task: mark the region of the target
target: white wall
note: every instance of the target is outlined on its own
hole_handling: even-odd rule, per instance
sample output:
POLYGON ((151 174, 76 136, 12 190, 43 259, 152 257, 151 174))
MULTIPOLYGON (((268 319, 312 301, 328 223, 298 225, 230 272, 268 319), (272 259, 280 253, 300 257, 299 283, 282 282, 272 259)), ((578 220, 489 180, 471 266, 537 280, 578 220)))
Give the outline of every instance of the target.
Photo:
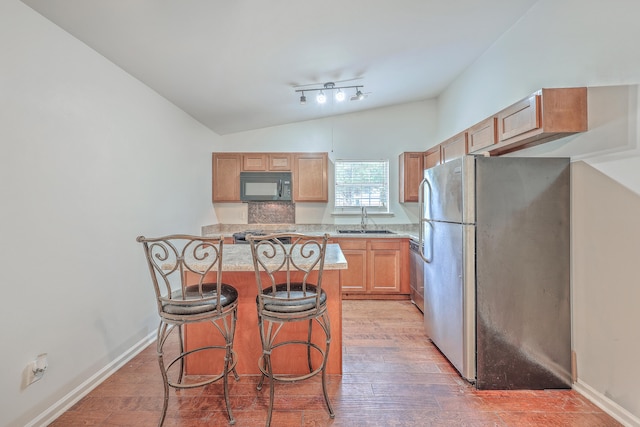
POLYGON ((589 132, 522 151, 516 155, 547 156, 572 156, 572 273, 573 347, 577 355, 578 391, 587 395, 627 425, 640 425, 640 374, 637 369, 637 357, 640 352, 640 312, 637 308, 640 292, 637 264, 640 247, 640 154, 638 139, 638 84, 640 80, 640 52, 637 48, 640 32, 637 19, 640 14, 640 2, 633 0, 602 1, 594 0, 539 0, 523 18, 453 83, 439 99, 439 140, 445 139, 542 87, 589 86, 589 132))
MULTIPOLYGON (((4 0, 0 4, 0 183, 3 269, 0 275, 7 303, 1 312, 3 357, 0 367, 0 425, 22 426, 146 337, 157 325, 142 253, 134 239, 137 234, 153 235, 177 231, 198 233, 201 225, 218 222, 210 204, 210 151, 330 151, 330 159, 373 157, 390 158, 392 189, 397 188, 397 155, 402 151, 421 151, 542 87, 640 84, 640 29, 635 22, 640 13, 638 0, 540 0, 527 15, 448 88, 438 101, 437 113, 431 101, 218 137, 128 75, 18 1, 4 0), (43 380, 22 390, 21 374, 28 361, 43 352, 49 353, 50 367, 43 380)), ((607 121, 607 92, 590 91, 590 95, 605 101, 591 132, 526 151, 530 155, 570 154, 578 161, 573 166, 573 340, 578 359, 579 390, 599 401, 631 426, 640 416, 640 378, 633 362, 640 351, 637 268, 639 207, 638 104, 637 88, 616 93, 624 99, 607 121)), ((299 204, 298 220, 309 223, 341 221, 330 216, 330 205, 299 204)), ((389 222, 415 222, 412 204, 391 206, 398 216, 389 222)), ((236 206, 215 206, 220 222, 231 222, 236 206)))
MULTIPOLYGON (((435 144, 436 120, 435 101, 429 100, 357 113, 347 114, 316 120, 221 136, 221 144, 216 146, 216 151, 265 151, 304 152, 314 151, 329 152, 329 203, 296 203, 296 224, 338 224, 359 222, 360 218, 337 217, 331 215, 333 208, 333 164, 336 159, 360 160, 365 159, 388 159, 390 168, 390 210, 394 213, 394 217, 373 217, 376 223, 408 224, 417 222, 417 203, 399 204, 398 199, 398 155, 405 151, 423 151, 435 144)), ((216 203, 215 208, 220 223, 246 223, 246 204, 224 204, 216 203)), ((311 107, 307 105, 299 108, 311 107)))
POLYGON ((157 328, 157 316, 148 272, 140 245, 134 241, 137 234, 155 235, 173 232, 199 233, 201 225, 216 221, 210 202, 210 153, 218 137, 154 92, 17 0, 0 1, 0 185, 2 241, 0 248, 3 305, 0 311, 2 358, 0 365, 0 426, 22 426, 62 399, 65 395, 148 336, 157 328), (42 380, 22 389, 23 368, 40 353, 48 353, 49 367, 42 380))

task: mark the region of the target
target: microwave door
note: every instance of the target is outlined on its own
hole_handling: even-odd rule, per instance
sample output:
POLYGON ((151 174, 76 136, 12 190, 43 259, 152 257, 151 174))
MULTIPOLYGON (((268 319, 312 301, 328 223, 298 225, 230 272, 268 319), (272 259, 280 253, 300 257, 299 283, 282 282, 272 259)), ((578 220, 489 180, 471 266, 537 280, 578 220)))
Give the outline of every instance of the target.
POLYGON ((278 193, 277 184, 274 182, 247 182, 245 185, 245 192, 246 196, 260 200, 264 198, 275 199, 278 193))
POLYGON ((241 172, 240 177, 240 197, 242 201, 271 201, 282 200, 284 201, 291 200, 291 172, 280 173, 270 172, 241 172))

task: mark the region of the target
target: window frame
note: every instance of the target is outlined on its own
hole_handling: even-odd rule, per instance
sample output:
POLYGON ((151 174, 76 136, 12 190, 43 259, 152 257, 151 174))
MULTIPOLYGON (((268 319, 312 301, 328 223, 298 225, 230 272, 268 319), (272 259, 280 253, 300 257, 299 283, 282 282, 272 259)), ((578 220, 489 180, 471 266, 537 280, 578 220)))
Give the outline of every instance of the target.
POLYGON ((334 191, 333 198, 334 212, 346 214, 361 214, 362 207, 366 207, 368 213, 390 214, 390 163, 388 159, 336 159, 334 163, 334 191), (385 170, 383 180, 385 181, 378 187, 385 186, 384 191, 386 196, 382 201, 382 206, 357 205, 355 206, 341 206, 337 205, 338 197, 342 193, 338 191, 339 185, 346 185, 341 183, 338 178, 339 166, 340 163, 383 163, 385 170))

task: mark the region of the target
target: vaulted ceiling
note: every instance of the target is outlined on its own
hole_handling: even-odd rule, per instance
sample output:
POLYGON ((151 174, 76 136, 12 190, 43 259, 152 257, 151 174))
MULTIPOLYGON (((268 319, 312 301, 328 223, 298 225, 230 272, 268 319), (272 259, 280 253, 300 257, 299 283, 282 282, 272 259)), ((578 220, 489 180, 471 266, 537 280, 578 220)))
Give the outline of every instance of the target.
POLYGON ((529 9, 537 0, 178 0, 21 0, 26 4, 131 74, 220 135, 427 99, 436 97, 529 9), (296 87, 314 88, 333 81, 338 85, 361 85, 367 97, 360 101, 350 101, 351 91, 344 102, 338 103, 331 96, 325 105, 315 104, 315 93, 306 93, 308 102, 301 106, 296 87))

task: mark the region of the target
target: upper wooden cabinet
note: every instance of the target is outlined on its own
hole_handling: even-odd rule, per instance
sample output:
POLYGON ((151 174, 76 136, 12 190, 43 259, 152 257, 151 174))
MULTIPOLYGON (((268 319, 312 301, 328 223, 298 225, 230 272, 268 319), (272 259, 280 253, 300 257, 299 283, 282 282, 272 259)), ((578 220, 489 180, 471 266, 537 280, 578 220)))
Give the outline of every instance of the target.
POLYGON ((461 157, 468 153, 467 140, 467 131, 460 133, 449 139, 440 144, 441 148, 441 162, 445 163, 453 159, 461 157))
POLYGON ((424 169, 428 169, 441 163, 441 145, 436 146, 431 148, 423 153, 423 165, 424 169))
POLYGON ((489 118, 450 138, 425 153, 423 163, 425 169, 438 164, 435 160, 438 156, 437 148, 439 151, 439 162, 443 163, 468 153, 487 152, 491 155, 499 155, 530 147, 572 134, 588 130, 587 103, 587 87, 570 88, 542 89, 510 106, 489 118), (431 160, 427 161, 429 155, 431 160))
POLYGON ((242 153, 242 171, 291 171, 291 153, 242 153))
POLYGON ((570 134, 587 131, 588 127, 587 106, 587 91, 586 87, 575 88, 541 89, 530 96, 514 104, 498 113, 498 143, 488 150, 493 155, 502 154, 544 143, 570 134))
POLYGON ((293 202, 328 202, 328 153, 323 153, 213 153, 212 170, 212 202, 240 202, 240 171, 292 171, 293 189, 293 202))
POLYGON ((497 126, 496 126, 498 118, 494 116, 487 119, 473 126, 467 131, 468 135, 468 152, 471 153, 487 149, 498 142, 497 126))
POLYGON ((242 159, 242 171, 267 171, 267 154, 261 153, 244 153, 241 155, 242 159))
POLYGON ((293 153, 293 198, 295 202, 328 202, 328 153, 325 152, 321 153, 293 153))
POLYGON ((540 102, 541 100, 539 95, 535 94, 527 98, 518 102, 499 113, 498 119, 500 124, 499 129, 500 140, 504 141, 532 130, 539 129, 541 125, 540 108, 540 102))
POLYGON ((237 153, 213 153, 212 158, 212 198, 213 202, 240 202, 240 182, 241 160, 241 155, 237 153))
POLYGON ((289 153, 268 153, 267 163, 268 169, 270 171, 291 171, 292 167, 292 155, 289 153))
POLYGON ((399 155, 399 203, 410 202, 418 202, 418 190, 423 174, 423 152, 404 152, 399 155))

